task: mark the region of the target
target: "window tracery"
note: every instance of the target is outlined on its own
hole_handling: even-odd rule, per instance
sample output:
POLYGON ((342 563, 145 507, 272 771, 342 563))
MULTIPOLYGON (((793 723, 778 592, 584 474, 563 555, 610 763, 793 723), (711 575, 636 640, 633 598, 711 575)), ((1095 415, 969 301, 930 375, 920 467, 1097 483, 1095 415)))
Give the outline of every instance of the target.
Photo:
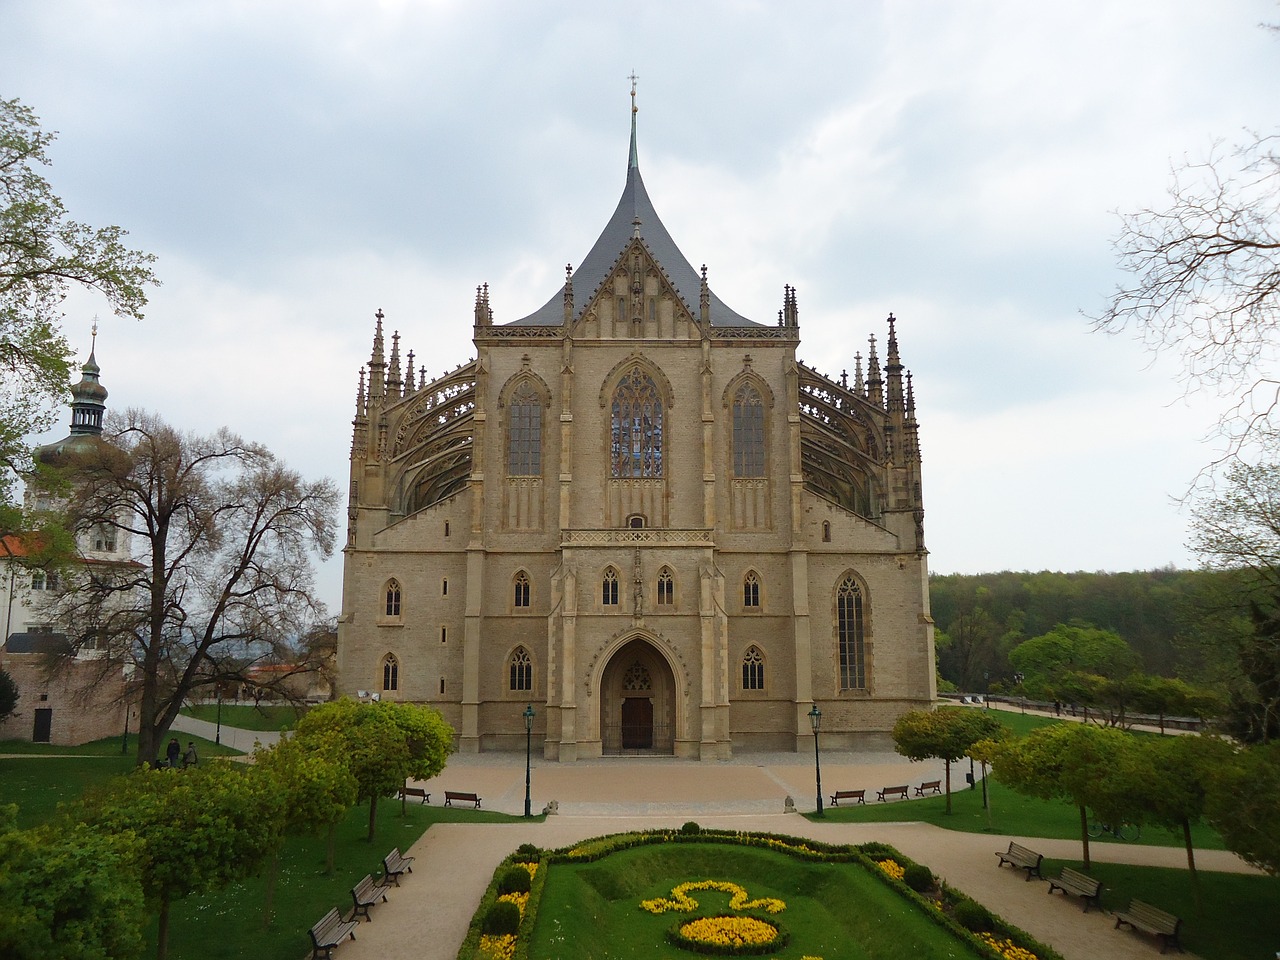
POLYGON ((663 430, 664 406, 656 382, 637 365, 623 379, 614 391, 611 407, 611 475, 616 478, 654 478, 663 476, 663 430))

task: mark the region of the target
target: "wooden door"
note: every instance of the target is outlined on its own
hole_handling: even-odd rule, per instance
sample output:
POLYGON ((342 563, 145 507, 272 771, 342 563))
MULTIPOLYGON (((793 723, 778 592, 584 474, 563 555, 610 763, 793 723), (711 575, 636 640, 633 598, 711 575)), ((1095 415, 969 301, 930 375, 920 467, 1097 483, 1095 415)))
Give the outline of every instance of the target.
POLYGON ((34 712, 33 742, 42 743, 49 743, 51 739, 52 708, 37 708, 34 712))
POLYGON ((648 749, 653 747, 653 704, 651 698, 641 697, 626 697, 622 704, 622 749, 648 749))

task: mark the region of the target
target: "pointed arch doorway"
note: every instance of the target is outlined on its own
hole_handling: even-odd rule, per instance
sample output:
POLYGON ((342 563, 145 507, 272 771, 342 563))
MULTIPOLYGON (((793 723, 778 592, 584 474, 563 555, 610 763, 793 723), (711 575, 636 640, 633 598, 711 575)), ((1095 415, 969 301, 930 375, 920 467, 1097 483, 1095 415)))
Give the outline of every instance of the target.
POLYGON ((645 639, 637 637, 627 642, 611 657, 602 674, 600 703, 601 709, 602 751, 604 755, 672 755, 674 751, 675 715, 675 678, 667 661, 655 647, 645 639))

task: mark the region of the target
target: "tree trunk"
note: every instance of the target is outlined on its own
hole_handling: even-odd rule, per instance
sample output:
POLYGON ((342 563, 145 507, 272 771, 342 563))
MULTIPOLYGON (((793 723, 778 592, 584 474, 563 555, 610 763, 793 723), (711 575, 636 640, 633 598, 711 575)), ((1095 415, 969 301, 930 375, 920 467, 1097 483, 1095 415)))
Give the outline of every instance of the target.
POLYGON ((1197 912, 1203 914, 1203 905, 1200 884, 1194 858, 1194 851, 1191 834, 1191 826, 1189 818, 1184 818, 1182 824, 1189 871, 1192 884, 1193 894, 1197 912))
POLYGON ((157 960, 167 960, 168 954, 168 942, 170 907, 170 901, 167 894, 161 897, 158 925, 157 950, 157 960))
POLYGON ((378 798, 375 794, 370 801, 370 807, 368 833, 367 839, 371 844, 375 838, 375 831, 377 807, 377 802, 378 798))
POLYGON ((272 923, 274 896, 279 866, 279 850, 277 849, 272 855, 267 871, 266 884, 264 895, 264 905, 262 923, 264 929, 268 928, 272 923))
POLYGON ((1081 836, 1083 844, 1083 867, 1086 872, 1091 868, 1090 856, 1090 844, 1088 832, 1088 817, 1086 805, 1079 806, 1081 836))

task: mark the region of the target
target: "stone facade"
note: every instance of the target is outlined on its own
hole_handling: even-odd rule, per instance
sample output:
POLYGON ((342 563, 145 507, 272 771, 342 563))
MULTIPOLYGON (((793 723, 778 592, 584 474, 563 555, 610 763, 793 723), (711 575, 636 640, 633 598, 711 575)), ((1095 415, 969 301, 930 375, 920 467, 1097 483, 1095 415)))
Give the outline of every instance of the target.
POLYGON ((591 252, 544 308, 515 322, 495 323, 487 286, 477 290, 474 324, 475 359, 429 382, 409 352, 403 369, 397 332, 388 359, 380 310, 369 363, 361 372, 354 422, 343 606, 339 624, 339 683, 343 692, 433 704, 456 727, 463 751, 523 748, 526 705, 534 706, 534 740, 551 760, 648 751, 714 760, 736 749, 811 750, 810 709, 820 708, 824 747, 883 747, 899 713, 932 705, 936 695, 917 428, 910 376, 902 371, 894 318, 889 317, 883 367, 872 336, 864 379, 860 355, 852 377, 828 378, 800 362, 797 293, 787 287, 776 324, 758 324, 730 310, 685 259, 652 208, 638 170, 633 113, 631 154, 623 198, 591 252))

